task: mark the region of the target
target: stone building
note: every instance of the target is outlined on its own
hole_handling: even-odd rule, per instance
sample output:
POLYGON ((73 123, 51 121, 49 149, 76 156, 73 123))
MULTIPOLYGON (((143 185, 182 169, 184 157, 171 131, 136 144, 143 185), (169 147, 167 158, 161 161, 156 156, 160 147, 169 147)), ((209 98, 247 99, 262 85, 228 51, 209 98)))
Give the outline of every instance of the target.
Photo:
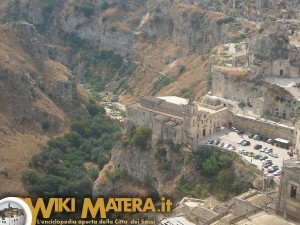
POLYGON ((298 157, 299 158, 294 158, 284 161, 282 168, 282 173, 281 182, 278 199, 277 210, 285 215, 295 218, 300 218, 300 175, 299 177, 300 171, 300 158, 298 157))
POLYGON ((126 109, 126 118, 128 122, 134 125, 148 125, 152 130, 152 139, 154 143, 159 140, 171 140, 177 144, 185 143, 191 145, 196 145, 202 138, 219 131, 226 118, 227 108, 218 100, 211 98, 212 99, 207 98, 201 103, 174 96, 160 97, 155 97, 147 96, 142 98, 140 102, 129 106, 126 109))
POLYGON ((279 59, 277 60, 272 61, 274 62, 268 63, 266 62, 262 63, 261 70, 262 75, 267 76, 275 77, 290 78, 299 78, 300 76, 300 69, 299 65, 297 65, 291 64, 291 61, 287 59, 279 59))
POLYGON ((294 143, 295 145, 294 150, 298 156, 300 152, 300 121, 298 121, 300 120, 296 121, 294 128, 294 143))
POLYGON ((24 213, 23 209, 15 208, 10 207, 10 204, 8 204, 8 208, 6 208, 0 211, 0 225, 4 224, 7 225, 24 225, 25 223, 24 213))

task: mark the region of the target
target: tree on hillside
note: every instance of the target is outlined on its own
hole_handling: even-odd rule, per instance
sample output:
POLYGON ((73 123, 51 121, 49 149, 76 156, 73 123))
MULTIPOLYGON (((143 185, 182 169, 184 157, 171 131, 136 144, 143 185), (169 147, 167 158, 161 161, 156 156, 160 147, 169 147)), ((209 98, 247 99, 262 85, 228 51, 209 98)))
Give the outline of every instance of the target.
POLYGON ((150 138, 152 134, 152 131, 150 127, 146 125, 142 125, 142 126, 137 127, 134 134, 132 139, 135 145, 142 147, 147 146, 147 143, 150 138))

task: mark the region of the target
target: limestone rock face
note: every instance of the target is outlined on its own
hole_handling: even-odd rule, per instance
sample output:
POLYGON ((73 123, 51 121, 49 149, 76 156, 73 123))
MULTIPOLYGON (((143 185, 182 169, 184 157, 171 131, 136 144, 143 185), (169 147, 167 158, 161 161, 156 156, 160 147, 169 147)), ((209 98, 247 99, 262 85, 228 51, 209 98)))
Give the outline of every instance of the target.
POLYGON ((47 50, 45 47, 44 42, 44 38, 37 31, 33 25, 26 22, 17 22, 12 25, 16 27, 17 35, 19 39, 21 44, 26 50, 29 54, 35 58, 39 58, 40 59, 48 57, 47 50))
MULTIPOLYGON (((195 167, 193 159, 193 154, 190 149, 184 147, 179 151, 171 150, 167 145, 163 145, 167 152, 166 157, 166 161, 160 162, 155 155, 156 149, 143 150, 135 147, 129 147, 125 148, 118 144, 117 144, 112 151, 112 157, 110 163, 106 165, 100 173, 98 178, 95 182, 93 189, 93 193, 94 197, 112 194, 116 191, 120 191, 120 183, 114 185, 109 181, 105 175, 105 172, 109 167, 126 171, 131 180, 137 180, 149 187, 152 186, 160 196, 171 196, 175 198, 179 197, 176 189, 178 180, 183 177, 186 181, 191 182, 198 180, 202 180, 203 178, 200 173, 195 167), (168 169, 163 169, 162 165, 166 164, 170 164, 168 169)), ((234 162, 233 166, 236 174, 242 182, 248 182, 252 184, 260 176, 259 171, 243 162, 236 153, 231 153, 234 162)), ((132 194, 131 190, 128 191, 132 194)))
POLYGON ((272 32, 274 33, 269 33, 261 36, 257 38, 249 40, 246 41, 247 49, 249 52, 249 61, 255 65, 259 65, 263 62, 271 62, 275 60, 281 59, 290 60, 292 64, 298 64, 299 58, 299 52, 296 46, 289 44, 287 35, 280 32, 272 32))

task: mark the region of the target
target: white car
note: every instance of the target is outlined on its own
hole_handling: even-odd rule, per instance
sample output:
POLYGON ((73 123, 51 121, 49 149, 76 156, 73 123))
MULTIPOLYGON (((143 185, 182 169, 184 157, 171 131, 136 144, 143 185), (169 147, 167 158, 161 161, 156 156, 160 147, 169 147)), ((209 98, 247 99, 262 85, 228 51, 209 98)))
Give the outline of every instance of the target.
POLYGON ((241 143, 247 140, 244 139, 242 139, 236 143, 241 144, 243 144, 241 143))
POLYGON ((272 152, 270 152, 269 155, 275 158, 278 158, 278 155, 276 153, 272 152))
POLYGON ((227 149, 233 145, 230 144, 224 144, 223 148, 227 149))
POLYGON ((262 147, 260 150, 260 152, 265 152, 266 149, 267 151, 267 147, 262 147))
POLYGON ((248 154, 248 151, 243 149, 239 149, 239 154, 246 155, 248 154))
POLYGON ((267 148, 264 152, 268 154, 274 151, 273 150, 272 148, 271 148, 267 148))
POLYGON ((233 151, 236 150, 235 146, 232 146, 227 149, 233 151))
POLYGON ((282 171, 280 170, 278 170, 273 173, 275 176, 280 176, 282 173, 282 171))

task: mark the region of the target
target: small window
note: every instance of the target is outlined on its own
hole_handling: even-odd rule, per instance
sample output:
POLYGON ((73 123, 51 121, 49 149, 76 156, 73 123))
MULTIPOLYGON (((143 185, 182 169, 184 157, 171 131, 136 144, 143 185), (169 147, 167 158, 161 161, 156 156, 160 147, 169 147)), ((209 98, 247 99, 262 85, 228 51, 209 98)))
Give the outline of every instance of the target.
POLYGON ((297 192, 297 187, 295 185, 291 185, 290 193, 290 197, 292 198, 296 198, 297 192))
POLYGON ((143 115, 145 115, 145 112, 143 112, 143 115))
POLYGON ((175 133, 177 132, 174 132, 174 136, 175 138, 177 134, 175 133))

